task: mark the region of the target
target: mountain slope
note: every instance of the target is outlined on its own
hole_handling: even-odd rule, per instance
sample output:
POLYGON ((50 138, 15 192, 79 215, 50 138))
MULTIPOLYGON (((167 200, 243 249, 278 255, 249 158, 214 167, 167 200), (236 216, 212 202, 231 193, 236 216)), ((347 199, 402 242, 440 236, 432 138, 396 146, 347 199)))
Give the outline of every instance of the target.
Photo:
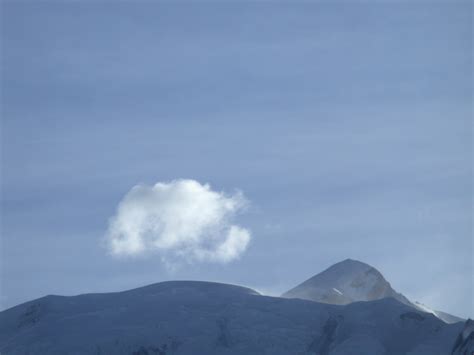
POLYGON ((438 318, 449 324, 460 322, 465 322, 465 319, 440 311, 431 309, 431 308, 425 305, 418 302, 414 302, 414 305, 417 309, 427 313, 430 313, 434 315, 438 318))
POLYGON ((356 354, 387 355, 414 354, 445 355, 451 351, 456 338, 462 329, 462 324, 447 325, 432 315, 420 312, 391 298, 370 302, 358 302, 340 306, 295 299, 288 299, 262 296, 250 289, 237 286, 203 282, 176 281, 156 284, 124 292, 104 294, 89 294, 71 297, 48 296, 0 312, 0 354, 126 354, 145 355, 150 354, 171 355, 203 354, 252 355, 297 355, 310 354, 329 355, 356 354))
POLYGON ((457 338, 452 351, 452 355, 469 355, 474 353, 474 321, 469 319, 464 325, 464 328, 457 338))
POLYGON ((427 307, 417 303, 413 303, 404 296, 393 289, 389 283, 378 270, 371 266, 362 262, 350 259, 348 259, 333 265, 322 272, 312 277, 301 284, 283 294, 282 297, 289 298, 298 298, 331 304, 344 305, 360 301, 372 301, 387 298, 393 298, 402 303, 421 311, 433 314, 447 323, 452 323, 459 322, 464 320, 446 313, 432 310, 427 307))

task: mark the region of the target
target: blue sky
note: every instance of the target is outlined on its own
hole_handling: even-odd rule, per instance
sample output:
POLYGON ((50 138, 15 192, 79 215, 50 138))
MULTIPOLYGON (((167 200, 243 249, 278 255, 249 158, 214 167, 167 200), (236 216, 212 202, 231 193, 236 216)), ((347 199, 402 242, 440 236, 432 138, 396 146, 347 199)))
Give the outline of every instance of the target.
POLYGON ((270 2, 117 2, 3 2, 2 7, 2 249, 1 303, 3 308, 43 295, 121 290, 168 279, 213 280, 250 286, 277 295, 336 262, 351 257, 378 267, 395 288, 410 298, 454 314, 473 317, 472 174, 472 11, 470 2, 303 2, 294 4, 270 2), (169 272, 157 256, 127 259, 110 257, 101 242, 119 203, 132 186, 182 178, 194 179, 219 191, 243 191, 251 206, 237 218, 239 224, 253 233, 247 252, 238 260, 226 264, 198 263, 169 272))

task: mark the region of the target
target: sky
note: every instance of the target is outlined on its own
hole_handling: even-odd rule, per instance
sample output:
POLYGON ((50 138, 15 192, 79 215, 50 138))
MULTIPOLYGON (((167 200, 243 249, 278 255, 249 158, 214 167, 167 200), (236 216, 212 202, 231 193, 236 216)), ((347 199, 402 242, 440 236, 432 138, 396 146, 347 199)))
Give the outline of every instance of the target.
POLYGON ((402 1, 291 2, 186 2, 2 1, 1 104, 1 305, 3 309, 48 294, 72 295, 81 293, 119 291, 170 279, 218 281, 248 286, 276 296, 339 261, 350 258, 369 263, 382 272, 394 288, 411 299, 462 317, 474 317, 472 205, 472 4, 468 2, 402 1))

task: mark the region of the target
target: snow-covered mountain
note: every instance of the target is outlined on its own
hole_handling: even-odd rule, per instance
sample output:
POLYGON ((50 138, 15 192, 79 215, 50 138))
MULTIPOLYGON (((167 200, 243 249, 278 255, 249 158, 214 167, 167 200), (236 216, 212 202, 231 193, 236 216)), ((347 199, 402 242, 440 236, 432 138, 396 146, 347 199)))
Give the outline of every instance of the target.
POLYGON ((389 283, 377 269, 365 263, 351 259, 347 259, 343 261, 333 265, 322 272, 312 277, 301 284, 283 294, 282 297, 289 298, 298 298, 331 304, 344 305, 360 301, 372 301, 387 298, 393 298, 404 304, 414 308, 434 315, 447 323, 463 322, 464 320, 458 317, 448 314, 444 312, 436 311, 420 303, 410 301, 403 295, 394 290, 389 283))
MULTIPOLYGON (((161 283, 123 292, 103 294, 88 294, 70 297, 48 296, 0 312, 0 351, 1 355, 26 354, 54 354, 213 355, 304 355, 403 355, 443 355, 450 354, 463 327, 462 323, 446 324, 431 314, 422 312, 393 298, 387 298, 366 302, 356 302, 345 305, 334 305, 303 300, 263 296, 248 288, 215 283, 188 281, 174 281, 161 283)), ((343 284, 336 284, 340 293, 347 292, 343 284)), ((356 291, 348 296, 359 295, 356 291)))
POLYGON ((450 324, 459 322, 463 322, 466 320, 461 318, 442 311, 434 310, 431 308, 419 302, 414 301, 414 305, 415 307, 420 310, 427 313, 431 313, 437 317, 445 322, 450 324))
POLYGON ((281 297, 306 299, 326 303, 343 305, 358 301, 371 301, 389 297, 394 298, 402 303, 411 305, 410 301, 401 294, 395 291, 379 271, 367 264, 352 259, 348 259, 333 265, 324 271, 312 277, 301 284, 283 294, 281 297))

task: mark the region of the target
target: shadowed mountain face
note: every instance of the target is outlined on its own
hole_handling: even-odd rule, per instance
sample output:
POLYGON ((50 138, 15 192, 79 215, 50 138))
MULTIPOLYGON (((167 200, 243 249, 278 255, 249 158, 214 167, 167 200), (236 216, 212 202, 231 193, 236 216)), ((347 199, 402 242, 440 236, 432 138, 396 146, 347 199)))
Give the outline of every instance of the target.
POLYGON ((124 292, 104 294, 89 294, 71 297, 48 296, 0 312, 0 354, 65 354, 194 355, 198 354, 215 355, 340 355, 344 354, 359 355, 445 355, 451 352, 458 336, 463 328, 463 324, 446 324, 431 314, 420 312, 392 298, 387 298, 369 302, 357 302, 342 306, 295 299, 288 299, 262 296, 250 289, 237 286, 203 282, 176 281, 156 284, 124 292))
POLYGON ((338 305, 346 305, 354 302, 379 300, 385 298, 393 298, 402 303, 419 310, 433 314, 447 323, 453 323, 463 321, 462 319, 443 312, 434 311, 423 305, 411 302, 403 295, 395 291, 390 284, 376 268, 362 262, 350 259, 347 259, 332 266, 285 293, 281 297, 290 298, 297 298, 338 305))
POLYGON ((452 355, 470 355, 474 353, 474 321, 468 319, 465 324, 464 328, 457 338, 452 351, 452 355))

